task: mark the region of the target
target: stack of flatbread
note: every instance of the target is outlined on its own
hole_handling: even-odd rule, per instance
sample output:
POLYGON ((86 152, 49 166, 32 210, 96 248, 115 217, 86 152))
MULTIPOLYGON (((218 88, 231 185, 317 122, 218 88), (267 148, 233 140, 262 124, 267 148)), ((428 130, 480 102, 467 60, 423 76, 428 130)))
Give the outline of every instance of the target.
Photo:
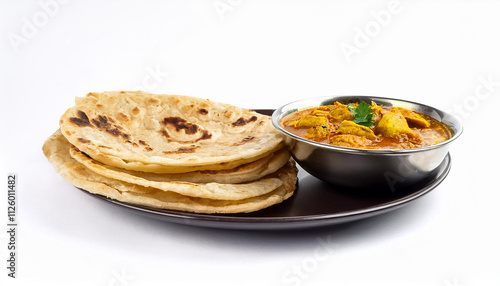
POLYGON ((297 169, 283 143, 283 138, 272 125, 269 117, 249 110, 208 100, 184 96, 168 95, 156 95, 144 92, 118 92, 89 93, 86 97, 76 98, 76 104, 65 112, 60 121, 60 129, 47 139, 43 147, 44 154, 62 177, 78 188, 116 200, 145 207, 203 213, 234 213, 255 211, 281 202, 292 195, 296 187, 297 169))

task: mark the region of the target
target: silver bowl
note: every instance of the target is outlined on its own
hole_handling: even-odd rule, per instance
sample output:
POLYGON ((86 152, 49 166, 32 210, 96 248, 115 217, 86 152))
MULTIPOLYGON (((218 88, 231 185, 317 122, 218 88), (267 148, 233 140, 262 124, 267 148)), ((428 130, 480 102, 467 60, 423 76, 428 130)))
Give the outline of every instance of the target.
POLYGON ((310 174, 326 182, 348 188, 378 191, 388 191, 393 192, 429 178, 446 157, 451 143, 457 139, 462 132, 462 125, 457 118, 445 112, 429 106, 409 101, 370 96, 330 96, 305 99, 289 103, 275 110, 272 116, 273 125, 286 136, 285 142, 297 163, 310 174), (342 147, 316 142, 299 137, 283 129, 280 124, 283 117, 293 112, 310 107, 332 104, 336 101, 344 103, 364 101, 368 103, 372 101, 385 106, 398 106, 426 114, 449 125, 452 130, 452 137, 448 140, 432 146, 412 149, 394 150, 372 150, 342 147))

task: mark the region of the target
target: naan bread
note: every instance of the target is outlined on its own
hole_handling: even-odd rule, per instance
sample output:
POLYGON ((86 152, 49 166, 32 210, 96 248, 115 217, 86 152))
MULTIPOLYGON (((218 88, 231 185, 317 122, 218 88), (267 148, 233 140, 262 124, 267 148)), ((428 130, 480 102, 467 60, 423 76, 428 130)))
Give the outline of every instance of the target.
POLYGON ((91 93, 85 98, 76 99, 76 105, 68 110, 61 118, 60 125, 63 134, 71 144, 94 159, 104 164, 129 170, 159 173, 182 173, 200 170, 217 170, 230 169, 266 157, 283 147, 283 137, 272 125, 269 117, 249 110, 230 105, 192 97, 172 95, 155 95, 140 91, 134 92, 117 92, 91 93))
POLYGON ((69 153, 70 143, 57 130, 45 143, 43 147, 44 153, 59 174, 73 185, 93 193, 124 202, 148 207, 173 210, 203 213, 231 213, 256 211, 280 202, 290 197, 294 192, 297 179, 297 170, 292 161, 288 163, 277 172, 276 176, 281 183, 275 190, 266 194, 241 200, 216 200, 186 196, 176 193, 128 183, 105 177, 93 172, 72 158, 69 153))
POLYGON ((215 171, 198 171, 185 173, 167 174, 159 174, 133 171, 119 168, 103 164, 91 158, 79 150, 75 146, 71 146, 70 151, 70 155, 76 160, 94 172, 103 176, 145 186, 154 187, 161 189, 167 189, 169 186, 168 182, 212 183, 231 184, 241 183, 253 181, 260 179, 276 171, 286 164, 290 158, 290 152, 286 149, 281 149, 266 157, 253 162, 242 165, 232 169, 215 171))

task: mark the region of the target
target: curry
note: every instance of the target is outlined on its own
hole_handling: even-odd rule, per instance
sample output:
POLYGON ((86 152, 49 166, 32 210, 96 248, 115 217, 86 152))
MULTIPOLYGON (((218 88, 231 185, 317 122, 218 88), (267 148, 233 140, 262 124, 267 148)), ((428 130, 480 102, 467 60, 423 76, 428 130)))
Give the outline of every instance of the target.
POLYGON ((297 111, 286 116, 281 122, 282 127, 289 132, 306 139, 336 146, 369 149, 406 149, 417 148, 434 145, 447 140, 451 138, 451 128, 445 124, 428 115, 400 107, 394 107, 379 105, 373 102, 369 104, 365 102, 344 104, 336 102, 331 105, 313 107, 297 111))

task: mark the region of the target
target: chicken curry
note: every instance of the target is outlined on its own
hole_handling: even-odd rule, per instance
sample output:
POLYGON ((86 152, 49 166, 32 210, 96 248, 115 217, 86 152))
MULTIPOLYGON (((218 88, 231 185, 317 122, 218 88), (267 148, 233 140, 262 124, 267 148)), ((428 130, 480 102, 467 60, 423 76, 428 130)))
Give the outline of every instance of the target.
POLYGON ((306 139, 336 146, 369 149, 403 149, 418 148, 437 144, 451 138, 451 128, 445 124, 427 115, 404 108, 378 105, 373 102, 369 104, 365 102, 344 104, 336 101, 334 104, 309 108, 297 111, 286 116, 281 122, 282 127, 289 132, 306 139))

